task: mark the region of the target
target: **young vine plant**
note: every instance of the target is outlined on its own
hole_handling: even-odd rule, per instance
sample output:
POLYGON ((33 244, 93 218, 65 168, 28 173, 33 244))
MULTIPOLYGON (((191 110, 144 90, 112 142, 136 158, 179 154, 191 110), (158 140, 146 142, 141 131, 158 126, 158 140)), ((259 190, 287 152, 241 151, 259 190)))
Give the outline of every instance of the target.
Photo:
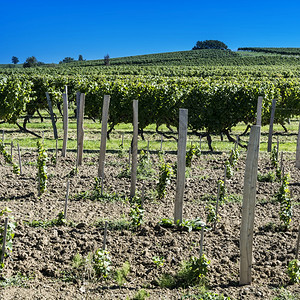
MULTIPOLYGON (((10 209, 6 208, 0 212, 0 217, 8 217, 7 231, 6 234, 6 245, 4 254, 4 258, 8 257, 12 250, 13 245, 12 241, 14 237, 14 231, 16 226, 16 222, 14 221, 14 217, 10 215, 11 211, 10 209)), ((0 257, 2 257, 2 247, 4 240, 4 232, 5 228, 4 223, 0 223, 0 243, 1 247, 0 252, 0 257)), ((4 267, 4 263, 3 261, 0 265, 0 271, 2 271, 4 267)))
POLYGON ((46 191, 47 179, 47 169, 46 165, 47 159, 47 154, 44 147, 43 142, 42 144, 39 140, 37 143, 38 153, 37 163, 38 169, 38 177, 39 189, 39 193, 42 194, 46 191))
POLYGON ((290 224, 292 216, 292 200, 289 188, 289 183, 288 181, 289 175, 285 175, 282 180, 282 183, 279 189, 279 191, 275 196, 276 200, 280 203, 280 213, 279 211, 280 216, 280 220, 282 221, 285 228, 288 228, 290 224))
POLYGON ((13 162, 13 159, 11 155, 6 152, 8 151, 6 151, 3 143, 1 139, 0 142, 0 151, 3 155, 4 156, 5 162, 11 165, 12 165, 13 169, 13 173, 15 174, 19 174, 20 172, 19 166, 13 162))
POLYGON ((226 169, 226 178, 230 179, 231 178, 232 178, 234 172, 234 168, 236 167, 238 160, 239 156, 239 152, 238 149, 232 149, 230 153, 230 156, 228 160, 227 159, 225 163, 226 169))
POLYGON ((159 167, 159 180, 156 188, 158 197, 159 200, 163 199, 166 193, 166 188, 170 181, 173 174, 173 170, 171 165, 165 162, 161 157, 161 161, 159 167))

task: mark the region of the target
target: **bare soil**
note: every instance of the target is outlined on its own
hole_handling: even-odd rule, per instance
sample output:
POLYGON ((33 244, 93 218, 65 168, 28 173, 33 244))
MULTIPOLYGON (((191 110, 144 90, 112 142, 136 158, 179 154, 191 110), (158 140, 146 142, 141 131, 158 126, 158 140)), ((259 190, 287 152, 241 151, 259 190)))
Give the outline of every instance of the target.
MULTIPOLYGON (((72 259, 78 253, 84 256, 102 247, 103 239, 103 220, 115 221, 129 218, 130 204, 125 201, 94 201, 87 199, 75 200, 75 194, 93 190, 94 179, 97 175, 98 163, 98 154, 85 154, 83 165, 79 167, 78 174, 70 178, 70 195, 68 209, 68 224, 50 227, 31 227, 26 222, 55 219, 64 208, 68 175, 75 165, 75 153, 68 153, 67 158, 59 157, 56 167, 48 161, 48 181, 47 192, 40 197, 38 196, 37 181, 36 152, 28 150, 22 154, 23 175, 14 175, 10 166, 0 157, 0 210, 8 206, 18 224, 13 241, 13 252, 5 261, 4 278, 12 278, 20 273, 30 279, 23 282, 20 286, 16 284, 0 288, 0 299, 122 299, 131 298, 141 289, 145 289, 150 295, 149 299, 180 299, 188 295, 197 295, 198 287, 177 288, 173 289, 161 288, 156 284, 163 273, 174 274, 180 267, 181 262, 199 254, 200 232, 179 230, 161 227, 158 223, 164 218, 173 218, 176 181, 175 176, 168 187, 165 199, 159 201, 153 198, 153 191, 157 185, 159 160, 157 154, 151 154, 152 165, 155 170, 154 175, 138 181, 137 188, 139 194, 145 186, 146 199, 144 203, 145 214, 142 226, 136 231, 125 228, 120 229, 109 227, 106 246, 112 261, 112 272, 128 261, 132 267, 124 285, 119 287, 112 276, 106 280, 97 280, 80 277, 74 278, 69 274, 74 274, 72 259), (156 255, 165 259, 163 266, 158 266, 152 261, 156 255)), ((233 177, 226 182, 227 192, 231 199, 220 207, 220 220, 215 231, 209 230, 204 233, 204 252, 211 261, 207 285, 211 291, 224 294, 232 299, 272 299, 280 293, 279 288, 284 287, 295 295, 300 295, 300 284, 290 284, 286 272, 288 262, 294 258, 300 215, 300 172, 294 165, 294 154, 284 154, 284 171, 290 173, 290 188, 294 197, 293 218, 290 228, 285 231, 280 229, 279 204, 272 200, 281 183, 258 183, 254 234, 253 257, 253 283, 249 286, 239 286, 239 245, 242 199, 246 152, 242 152, 233 177)), ((184 219, 206 218, 205 206, 210 195, 217 195, 217 181, 224 178, 224 163, 229 153, 220 154, 204 154, 194 159, 186 181, 184 208, 184 219)), ((119 178, 118 176, 127 164, 127 157, 120 157, 116 154, 107 154, 105 171, 106 177, 103 192, 129 196, 130 178, 119 178)), ((260 152, 259 173, 267 173, 271 168, 269 155, 260 152)), ((173 164, 176 160, 176 155, 166 154, 166 160, 173 164)))

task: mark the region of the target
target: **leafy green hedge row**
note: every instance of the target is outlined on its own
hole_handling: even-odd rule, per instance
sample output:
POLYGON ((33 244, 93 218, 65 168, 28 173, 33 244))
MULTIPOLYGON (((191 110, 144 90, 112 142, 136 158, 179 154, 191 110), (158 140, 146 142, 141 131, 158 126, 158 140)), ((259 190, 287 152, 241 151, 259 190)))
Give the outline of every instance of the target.
POLYGON ((218 134, 230 131, 231 128, 240 122, 250 124, 254 122, 258 96, 264 96, 262 124, 268 124, 270 117, 270 111, 272 99, 277 98, 276 123, 284 124, 290 117, 300 115, 300 83, 295 79, 279 79, 252 80, 246 77, 221 79, 211 78, 184 78, 178 77, 166 78, 158 76, 63 76, 41 75, 7 75, 0 79, 0 119, 14 124, 21 116, 32 116, 39 109, 48 109, 45 92, 49 92, 54 106, 62 105, 62 93, 66 84, 68 88, 69 100, 75 102, 76 92, 79 91, 86 94, 86 102, 85 113, 88 118, 100 119, 103 97, 106 93, 111 96, 109 124, 112 127, 121 122, 128 123, 132 122, 132 100, 139 100, 139 122, 140 130, 153 123, 158 126, 165 124, 178 127, 178 108, 189 108, 189 126, 192 130, 218 134))

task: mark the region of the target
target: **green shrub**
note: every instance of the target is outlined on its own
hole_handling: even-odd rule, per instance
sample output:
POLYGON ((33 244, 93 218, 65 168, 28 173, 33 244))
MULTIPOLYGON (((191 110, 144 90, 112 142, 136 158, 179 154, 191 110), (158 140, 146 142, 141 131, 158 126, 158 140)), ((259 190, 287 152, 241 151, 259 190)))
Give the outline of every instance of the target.
POLYGON ((300 261, 296 259, 295 259, 290 262, 289 261, 287 272, 291 282, 294 283, 299 283, 300 281, 300 261))

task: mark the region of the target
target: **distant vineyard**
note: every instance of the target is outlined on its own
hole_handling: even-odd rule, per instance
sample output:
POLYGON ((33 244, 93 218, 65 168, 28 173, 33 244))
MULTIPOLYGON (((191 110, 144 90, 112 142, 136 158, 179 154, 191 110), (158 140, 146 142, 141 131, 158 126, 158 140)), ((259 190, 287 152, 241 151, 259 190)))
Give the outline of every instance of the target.
POLYGON ((243 47, 237 49, 243 51, 248 51, 264 53, 268 53, 284 55, 300 55, 300 48, 269 48, 251 47, 243 47))
POLYGON ((300 85, 299 81, 300 69, 299 58, 276 55, 260 55, 248 56, 225 50, 195 50, 111 59, 111 66, 97 66, 101 61, 85 61, 49 67, 40 67, 24 69, 16 68, 0 68, 0 121, 14 123, 24 130, 30 118, 44 109, 48 109, 45 93, 49 93, 54 106, 61 110, 63 88, 67 84, 70 104, 75 103, 76 95, 78 91, 86 94, 85 116, 95 120, 100 118, 101 114, 103 96, 107 94, 111 96, 110 116, 109 123, 111 131, 119 123, 130 123, 132 119, 132 100, 139 100, 139 125, 141 132, 148 124, 156 124, 158 129, 161 124, 178 127, 178 108, 183 107, 189 109, 189 126, 192 131, 206 135, 215 134, 230 134, 231 128, 241 121, 248 125, 254 122, 258 95, 264 97, 263 124, 268 124, 270 116, 270 107, 272 99, 277 98, 277 108, 275 122, 284 125, 291 117, 300 115, 300 85))

